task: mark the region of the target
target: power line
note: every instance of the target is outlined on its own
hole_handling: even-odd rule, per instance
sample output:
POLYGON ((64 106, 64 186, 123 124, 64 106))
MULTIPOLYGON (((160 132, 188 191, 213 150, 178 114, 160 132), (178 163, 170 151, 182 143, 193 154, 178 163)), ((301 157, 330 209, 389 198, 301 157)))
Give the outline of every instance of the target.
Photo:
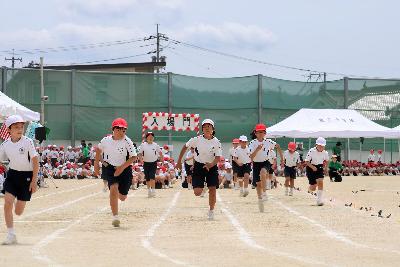
POLYGON ((15 61, 17 61, 22 62, 22 58, 15 58, 14 50, 13 49, 12 57, 10 58, 5 58, 5 61, 11 61, 12 63, 12 68, 16 67, 15 66, 15 61))
POLYGON ((167 38, 164 40, 169 40, 176 44, 182 45, 191 48, 223 56, 237 59, 255 63, 261 64, 287 69, 305 72, 327 74, 338 76, 368 78, 379 79, 383 79, 380 77, 371 77, 359 75, 341 73, 333 72, 320 71, 316 70, 297 67, 269 62, 264 61, 245 57, 227 53, 207 48, 181 41, 175 39, 167 38))
POLYGON ((21 54, 26 54, 49 53, 55 53, 59 52, 72 51, 89 49, 93 49, 97 48, 114 46, 119 45, 124 45, 142 41, 146 41, 146 39, 144 38, 136 38, 138 39, 119 40, 107 42, 94 43, 86 44, 71 45, 67 46, 63 46, 44 48, 26 49, 8 50, 4 50, 0 51, 2 53, 12 53, 13 51, 17 51, 16 55, 21 54))

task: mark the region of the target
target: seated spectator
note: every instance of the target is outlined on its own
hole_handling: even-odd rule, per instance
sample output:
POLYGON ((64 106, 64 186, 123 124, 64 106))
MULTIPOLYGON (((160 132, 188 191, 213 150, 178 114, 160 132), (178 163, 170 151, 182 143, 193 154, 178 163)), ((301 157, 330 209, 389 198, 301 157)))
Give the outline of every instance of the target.
POLYGON ((342 182, 342 178, 341 173, 343 169, 343 168, 340 162, 337 161, 337 157, 336 155, 332 155, 332 159, 329 163, 328 168, 329 166, 329 176, 331 181, 334 182, 342 182))

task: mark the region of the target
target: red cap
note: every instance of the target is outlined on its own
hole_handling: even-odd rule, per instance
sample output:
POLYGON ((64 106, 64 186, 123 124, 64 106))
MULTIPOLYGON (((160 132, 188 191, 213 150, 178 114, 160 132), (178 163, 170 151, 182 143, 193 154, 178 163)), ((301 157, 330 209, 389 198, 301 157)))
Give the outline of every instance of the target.
POLYGON ((295 151, 296 149, 296 143, 292 142, 289 142, 288 145, 288 150, 295 151))
POLYGON ((266 125, 262 124, 257 124, 255 127, 255 131, 266 131, 266 127, 267 129, 266 125))
POLYGON ((117 127, 125 128, 126 129, 128 128, 128 124, 125 119, 121 118, 119 118, 115 119, 112 123, 112 128, 117 127))
POLYGON ((235 144, 239 144, 240 142, 241 141, 237 138, 236 138, 232 140, 232 143, 235 144))
POLYGON ((64 146, 60 146, 60 149, 63 150, 64 148, 64 146))
POLYGON ((382 150, 378 150, 378 152, 380 155, 383 151, 382 150))
POLYGON ((374 151, 374 149, 372 149, 371 148, 370 153, 373 153, 374 151))

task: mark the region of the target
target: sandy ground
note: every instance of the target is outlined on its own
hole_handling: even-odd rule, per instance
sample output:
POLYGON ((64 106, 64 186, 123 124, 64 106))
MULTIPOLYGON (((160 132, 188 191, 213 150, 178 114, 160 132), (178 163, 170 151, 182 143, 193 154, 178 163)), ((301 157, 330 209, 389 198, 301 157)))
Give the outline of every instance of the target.
MULTIPOLYGON (((23 216, 16 218, 15 226, 19 244, 14 246, 0 246, 0 266, 217 266, 258 266, 262 264, 275 266, 400 266, 400 194, 400 177, 345 177, 343 183, 332 183, 326 178, 325 207, 316 207, 314 197, 306 193, 307 183, 306 178, 298 178, 296 186, 300 187, 293 197, 284 196, 283 186, 269 192, 270 199, 265 203, 265 213, 258 213, 255 189, 245 198, 239 198, 239 191, 228 189, 219 190, 215 221, 207 221, 208 198, 195 197, 191 191, 176 186, 172 189, 158 190, 156 199, 148 199, 146 189, 131 191, 128 200, 120 205, 121 228, 112 228, 107 193, 102 193, 102 182, 98 180, 58 180, 58 190, 49 182, 50 188, 41 189, 34 195, 23 216), (383 218, 376 216, 381 209, 383 218), (368 211, 359 209, 366 206, 368 211)), ((2 211, 1 219, 0 238, 4 239, 6 232, 2 211)), ((0 199, 0 206, 3 207, 3 199, 0 199)))

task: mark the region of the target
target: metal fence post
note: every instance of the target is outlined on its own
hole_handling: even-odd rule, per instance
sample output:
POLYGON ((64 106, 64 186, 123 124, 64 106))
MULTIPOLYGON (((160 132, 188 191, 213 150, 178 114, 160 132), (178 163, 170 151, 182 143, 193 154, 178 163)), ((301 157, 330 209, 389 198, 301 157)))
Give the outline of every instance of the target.
POLYGON ((76 137, 75 136, 75 100, 74 102, 75 96, 75 91, 76 83, 75 85, 76 75, 76 70, 72 70, 71 73, 71 89, 70 87, 71 93, 71 102, 70 106, 71 126, 71 146, 75 146, 76 137))
POLYGON ((349 84, 348 86, 349 79, 348 77, 344 77, 344 109, 347 109, 348 107, 348 94, 349 86, 348 88, 349 84))
POLYGON ((258 123, 262 123, 262 108, 263 110, 262 103, 262 96, 263 98, 262 91, 263 91, 262 88, 263 87, 262 80, 263 76, 262 74, 258 74, 258 123))
POLYGON ((2 77, 1 92, 6 93, 7 76, 7 67, 2 67, 2 77))
MULTIPOLYGON (((169 71, 167 75, 168 85, 168 113, 172 113, 172 73, 170 72, 169 71)), ((170 131, 169 130, 168 137, 168 144, 171 145, 172 141, 172 136, 170 131)))

